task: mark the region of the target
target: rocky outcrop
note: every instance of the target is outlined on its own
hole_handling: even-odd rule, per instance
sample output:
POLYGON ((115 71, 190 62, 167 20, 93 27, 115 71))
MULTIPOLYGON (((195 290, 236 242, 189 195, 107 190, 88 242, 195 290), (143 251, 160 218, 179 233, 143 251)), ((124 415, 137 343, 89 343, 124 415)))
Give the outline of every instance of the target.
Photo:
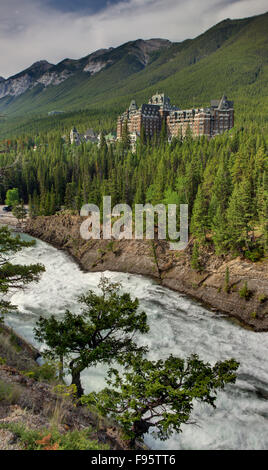
POLYGON ((146 66, 148 63, 150 59, 152 53, 162 48, 164 48, 169 47, 172 43, 168 40, 157 38, 154 39, 147 40, 145 41, 140 39, 136 41, 133 42, 132 47, 136 49, 139 52, 136 52, 137 56, 143 65, 146 66))
POLYGON ((0 99, 6 96, 18 96, 22 94, 30 88, 38 84, 38 80, 44 75, 54 66, 46 61, 40 61, 35 63, 30 67, 24 71, 18 74, 7 79, 0 79, 0 99))
POLYGON ((163 241, 125 240, 92 240, 86 241, 81 238, 80 233, 81 217, 68 214, 59 214, 49 217, 38 217, 27 222, 26 231, 30 234, 67 251, 73 256, 83 269, 90 271, 103 271, 107 270, 146 275, 158 280, 162 285, 188 295, 202 302, 216 310, 223 312, 237 319, 245 325, 251 327, 256 331, 268 331, 268 260, 256 263, 239 258, 224 257, 218 258, 210 247, 202 252, 202 271, 197 272, 191 268, 192 241, 185 251, 170 251, 168 243, 163 241), (241 297, 240 290, 247 285, 248 299, 241 297), (228 288, 226 290, 225 277, 228 266, 230 277, 228 288))
POLYGON ((83 69, 84 72, 88 72, 92 75, 93 75, 103 69, 106 65, 114 63, 113 62, 113 61, 108 59, 108 60, 103 59, 103 55, 104 56, 110 53, 109 52, 113 51, 112 47, 108 49, 100 49, 88 56, 86 64, 84 68, 83 69))

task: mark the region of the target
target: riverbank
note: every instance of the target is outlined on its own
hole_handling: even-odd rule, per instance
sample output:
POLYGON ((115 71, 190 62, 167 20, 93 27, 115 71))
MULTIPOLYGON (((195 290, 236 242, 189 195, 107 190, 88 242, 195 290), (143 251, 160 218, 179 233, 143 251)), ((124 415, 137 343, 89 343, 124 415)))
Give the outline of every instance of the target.
POLYGON ((177 252, 169 250, 168 243, 163 241, 125 240, 92 240, 86 241, 81 238, 80 233, 81 217, 65 213, 47 217, 42 216, 26 221, 25 232, 68 252, 79 264, 82 269, 92 272, 110 271, 123 272, 148 276, 156 280, 164 286, 189 296, 204 303, 215 311, 223 312, 238 320, 246 326, 251 328, 258 332, 268 331, 268 260, 255 263, 240 258, 222 257, 217 257, 210 247, 203 251, 201 258, 202 269, 199 273, 191 268, 191 261, 192 243, 190 242, 186 250, 177 252), (225 291, 225 275, 228 267, 230 276, 228 292, 225 291), (248 299, 241 297, 240 290, 247 285, 249 295, 248 299))

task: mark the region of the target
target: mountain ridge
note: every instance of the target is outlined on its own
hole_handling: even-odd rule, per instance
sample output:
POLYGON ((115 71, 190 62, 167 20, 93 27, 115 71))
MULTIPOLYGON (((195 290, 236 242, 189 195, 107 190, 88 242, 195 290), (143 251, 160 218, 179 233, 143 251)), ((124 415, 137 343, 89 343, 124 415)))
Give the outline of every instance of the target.
MULTIPOLYGON (((9 96, 19 96, 28 90, 40 84, 46 87, 50 85, 58 85, 77 72, 85 72, 93 75, 114 62, 113 55, 115 48, 111 47, 106 49, 100 49, 86 56, 79 59, 74 59, 66 58, 55 64, 50 63, 46 60, 42 60, 35 62, 29 67, 22 71, 6 79, 0 77, 0 99, 9 96)), ((169 40, 160 39, 154 39, 144 40, 140 39, 127 42, 118 48, 127 48, 135 55, 142 65, 146 66, 151 52, 158 50, 171 44, 169 40)))

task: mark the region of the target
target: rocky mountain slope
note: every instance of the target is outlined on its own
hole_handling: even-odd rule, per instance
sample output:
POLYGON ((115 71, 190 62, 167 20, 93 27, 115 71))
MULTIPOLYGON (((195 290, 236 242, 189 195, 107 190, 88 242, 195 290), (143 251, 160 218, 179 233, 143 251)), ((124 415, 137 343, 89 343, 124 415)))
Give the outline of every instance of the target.
POLYGON ((28 90, 40 85, 45 88, 49 86, 56 86, 78 73, 86 73, 88 77, 117 62, 125 55, 133 56, 133 60, 136 59, 138 65, 142 68, 148 64, 152 53, 166 47, 171 45, 170 41, 159 39, 152 39, 147 41, 139 40, 130 42, 122 46, 116 50, 113 48, 105 49, 101 49, 81 59, 77 60, 66 59, 55 65, 43 60, 35 63, 25 70, 7 79, 0 77, 0 99, 6 97, 17 97, 24 93, 28 90))

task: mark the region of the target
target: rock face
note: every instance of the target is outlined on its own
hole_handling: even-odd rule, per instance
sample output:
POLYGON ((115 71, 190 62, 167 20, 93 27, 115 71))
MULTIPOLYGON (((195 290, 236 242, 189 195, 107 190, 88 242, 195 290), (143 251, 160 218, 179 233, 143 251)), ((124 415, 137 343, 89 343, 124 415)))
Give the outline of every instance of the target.
POLYGON ((107 270, 146 275, 158 280, 162 285, 193 297, 216 310, 226 313, 257 331, 268 331, 268 261, 254 263, 239 258, 233 259, 231 257, 223 258, 216 257, 212 250, 206 250, 202 255, 202 262, 203 268, 201 272, 197 272, 191 268, 191 259, 192 243, 183 251, 170 251, 168 243, 161 241, 111 240, 83 240, 80 235, 81 217, 67 214, 38 218, 27 221, 26 232, 60 248, 66 249, 85 270, 98 272, 107 270), (225 276, 227 267, 229 268, 230 278, 228 292, 225 291, 225 276), (241 296, 239 291, 244 287, 246 282, 249 294, 248 300, 241 296))
POLYGON ((140 59, 141 63, 145 66, 148 64, 150 57, 151 54, 156 51, 164 47, 169 47, 171 44, 171 42, 167 40, 159 39, 152 39, 145 41, 140 39, 134 42, 133 43, 133 48, 135 48, 139 51, 136 56, 140 59))
POLYGON ((0 98, 7 96, 18 96, 26 91, 33 86, 37 84, 41 77, 47 73, 54 66, 46 61, 40 61, 35 63, 30 67, 24 71, 14 76, 7 79, 0 79, 0 98))
POLYGON ((83 69, 84 72, 87 72, 93 75, 98 72, 104 68, 108 65, 113 63, 113 61, 108 59, 104 60, 106 58, 102 56, 108 55, 112 50, 113 52, 113 48, 112 47, 108 49, 101 49, 88 56, 87 59, 85 67, 83 69))

